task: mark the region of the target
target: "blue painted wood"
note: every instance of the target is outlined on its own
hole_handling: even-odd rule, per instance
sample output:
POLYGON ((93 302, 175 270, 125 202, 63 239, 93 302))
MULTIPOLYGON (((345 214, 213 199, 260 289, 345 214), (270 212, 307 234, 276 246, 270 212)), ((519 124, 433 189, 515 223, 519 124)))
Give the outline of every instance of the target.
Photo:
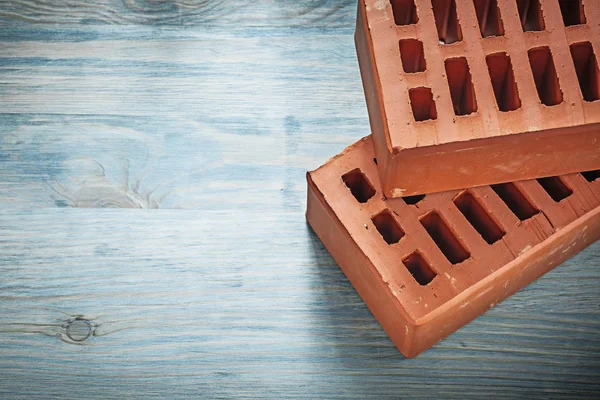
POLYGON ((100 1, 92 3, 66 0, 0 2, 0 398, 173 398, 194 397, 315 398, 382 397, 427 398, 598 398, 600 371, 599 242, 416 358, 403 359, 304 220, 306 188, 304 174, 368 132, 368 121, 353 44, 354 2, 317 1, 289 2, 100 1))

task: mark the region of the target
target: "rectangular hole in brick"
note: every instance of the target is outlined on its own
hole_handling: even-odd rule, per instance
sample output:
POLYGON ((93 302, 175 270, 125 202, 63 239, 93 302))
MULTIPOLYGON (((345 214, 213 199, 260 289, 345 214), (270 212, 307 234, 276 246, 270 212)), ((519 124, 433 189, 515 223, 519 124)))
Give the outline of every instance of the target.
POLYGON ((361 203, 366 203, 370 198, 374 196, 376 192, 374 188, 360 169, 356 168, 342 176, 342 180, 350 190, 354 197, 361 203))
POLYGON ((419 87, 408 90, 412 109, 415 120, 418 121, 433 120, 437 118, 437 111, 431 88, 419 87))
POLYGON ((413 73, 425 71, 426 67, 426 62, 424 56, 423 44, 421 41, 414 39, 405 39, 399 41, 399 46, 401 59, 404 71, 407 73, 413 73))
POLYGON ((586 20, 582 0, 559 0, 560 8, 564 23, 565 26, 568 26, 581 24, 585 24, 586 20))
POLYGON ((450 44, 462 40, 462 33, 456 10, 456 5, 455 0, 432 0, 433 11, 438 33, 439 41, 444 44, 450 44))
POLYGON ((432 269, 423 256, 417 251, 415 251, 403 259, 402 262, 414 278, 420 285, 424 286, 428 284, 435 278, 437 274, 432 269))
POLYGON ((548 177, 536 179, 542 187, 550 196, 555 202, 559 202, 564 199, 570 196, 573 192, 559 177, 556 176, 552 177, 548 177))
POLYGON ((465 191, 453 199, 453 202, 468 221, 483 238, 488 244, 492 244, 501 239, 505 234, 505 233, 492 218, 489 214, 474 196, 469 191, 465 191))
POLYGON ((599 178, 600 178, 600 170, 594 170, 590 171, 582 172, 581 175, 589 182, 593 182, 599 178))
POLYGON ((506 53, 502 52, 488 55, 486 61, 496 100, 499 110, 503 112, 515 110, 521 107, 521 103, 510 57, 506 53))
POLYGON ((524 221, 534 216, 539 212, 513 183, 505 183, 503 184, 491 185, 491 187, 501 199, 518 218, 522 221, 524 221))
POLYGON ((421 223, 445 256, 453 264, 457 264, 462 262, 470 257, 469 253, 460 242, 444 220, 436 211, 431 211, 419 219, 421 223))
POLYGON ((418 22, 418 18, 415 4, 414 0, 390 0, 391 5, 395 23, 397 25, 407 25, 414 24, 418 22))
POLYGON ((479 25, 482 37, 496 36, 500 36, 504 35, 504 29, 500 11, 497 4, 497 0, 474 0, 474 4, 479 25))
POLYGON ((450 58, 445 61, 445 68, 455 115, 467 115, 477 111, 477 102, 469 68, 466 57, 450 58))
POLYGON ((408 196, 402 197, 403 201, 407 204, 410 205, 415 205, 425 198, 425 195, 414 195, 412 196, 408 196))
POLYGON ((384 210, 372 218, 372 221, 376 228, 383 238, 388 244, 393 244, 398 242, 405 234, 392 214, 389 210, 384 210))
POLYGON ((540 3, 540 0, 517 0, 517 5, 523 31, 541 31, 545 29, 545 24, 543 14, 540 3))
POLYGON ((590 42, 573 43, 570 47, 570 50, 578 79, 582 95, 585 101, 594 101, 600 99, 600 81, 599 77, 600 73, 596 57, 590 42))
POLYGON ((544 46, 528 50, 528 55, 532 72, 539 97, 541 102, 547 106, 551 106, 559 104, 563 101, 563 94, 560 88, 559 82, 552 55, 549 47, 544 46))

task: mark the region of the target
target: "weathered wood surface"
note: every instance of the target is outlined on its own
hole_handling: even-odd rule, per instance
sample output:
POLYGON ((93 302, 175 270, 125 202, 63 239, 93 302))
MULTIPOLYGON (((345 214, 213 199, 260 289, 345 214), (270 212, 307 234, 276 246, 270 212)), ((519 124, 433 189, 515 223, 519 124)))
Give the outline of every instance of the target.
POLYGON ((304 220, 305 174, 368 132, 368 123, 353 45, 354 2, 92 1, 0 1, 0 398, 31 398, 324 397, 485 398, 598 398, 600 389, 599 242, 415 359, 406 361, 396 350, 304 220))

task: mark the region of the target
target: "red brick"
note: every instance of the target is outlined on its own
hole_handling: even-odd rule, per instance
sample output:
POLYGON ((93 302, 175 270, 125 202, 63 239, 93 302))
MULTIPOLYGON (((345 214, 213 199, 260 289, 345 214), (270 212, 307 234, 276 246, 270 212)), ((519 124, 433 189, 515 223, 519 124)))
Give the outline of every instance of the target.
MULTIPOLYGON (((539 0, 543 14, 543 19, 536 19, 536 0, 455 0, 460 35, 453 33, 453 18, 447 19, 447 31, 441 35, 450 44, 441 44, 431 0, 413 0, 402 0, 359 0, 355 40, 384 194, 389 198, 571 173, 600 168, 600 101, 586 101, 600 98, 600 77, 592 55, 600 59, 600 0, 585 0, 583 15, 577 10, 577 1, 572 11, 565 8, 566 28, 558 0, 539 0), (525 23, 520 22, 518 3, 530 3, 525 23), (552 57, 557 79, 546 73, 548 50, 552 57), (477 12, 487 16, 482 35, 477 12), (507 73, 506 56, 510 58, 513 73, 507 73), (583 80, 584 94, 579 84, 578 70, 583 80), (539 97, 534 71, 543 94, 539 97), (496 82, 500 102, 496 100, 494 89, 496 82), (486 59, 492 67, 492 80, 486 59), (398 11, 394 17, 392 2, 398 11), (513 74, 515 85, 508 79, 513 74)), ((446 0, 432 0, 442 15, 450 2, 446 0)))
POLYGON ((493 188, 489 186, 444 192, 413 199, 387 199, 383 196, 376 167, 371 137, 365 137, 315 171, 308 173, 308 221, 391 339, 405 356, 413 357, 576 253, 600 237, 600 170, 586 175, 588 179, 579 174, 564 175, 541 185, 536 179, 493 188), (438 246, 432 236, 440 237, 438 246), (421 259, 430 267, 422 268, 421 259), (512 211, 502 198, 511 203, 512 211))

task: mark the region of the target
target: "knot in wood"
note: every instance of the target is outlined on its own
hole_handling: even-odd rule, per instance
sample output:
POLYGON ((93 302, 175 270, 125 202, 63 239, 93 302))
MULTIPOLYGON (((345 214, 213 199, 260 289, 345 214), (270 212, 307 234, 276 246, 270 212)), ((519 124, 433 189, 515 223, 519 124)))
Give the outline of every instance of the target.
POLYGON ((65 327, 66 333, 69 338, 74 341, 80 342, 84 341, 89 338, 92 333, 92 325, 90 321, 81 317, 77 317, 68 321, 65 327))

